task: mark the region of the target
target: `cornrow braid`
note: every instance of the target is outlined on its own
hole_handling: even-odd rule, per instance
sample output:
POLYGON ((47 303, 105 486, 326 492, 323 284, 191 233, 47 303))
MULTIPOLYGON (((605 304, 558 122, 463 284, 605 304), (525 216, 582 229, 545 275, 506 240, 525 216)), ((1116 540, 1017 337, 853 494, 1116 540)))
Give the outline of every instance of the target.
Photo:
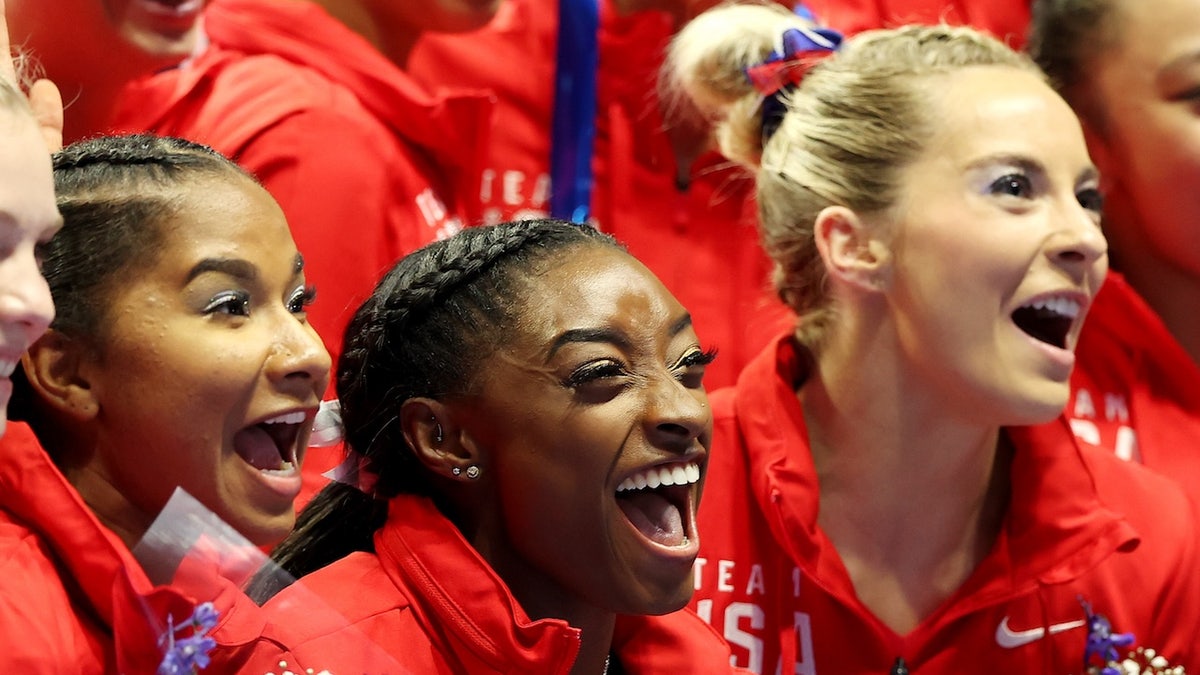
MULTIPOLYGON (((43 271, 57 311, 51 328, 72 337, 83 337, 101 345, 106 337, 106 315, 112 295, 130 270, 152 265, 164 239, 166 225, 177 213, 177 195, 202 177, 224 174, 250 180, 238 166, 209 147, 181 139, 143 135, 98 137, 74 143, 53 155, 54 180, 58 206, 64 220, 62 229, 43 248, 43 271)), ((25 414, 26 404, 33 398, 22 378, 16 378, 13 398, 18 416, 25 414)))
POLYGON ((231 172, 246 176, 238 166, 210 148, 184 139, 146 135, 98 137, 73 144, 53 155, 56 194, 65 225, 46 247, 43 270, 56 306, 56 318, 51 327, 73 335, 99 335, 103 327, 103 313, 110 290, 126 268, 150 264, 163 237, 162 225, 177 213, 173 196, 199 176, 231 172))
MULTIPOLYGON (((403 258, 380 281, 371 297, 359 308, 347 327, 336 377, 347 446, 364 459, 368 470, 377 477, 374 498, 340 483, 330 484, 299 515, 296 529, 272 554, 288 574, 299 577, 356 551, 373 551, 372 536, 386 518, 386 498, 403 493, 432 495, 423 470, 406 443, 398 422, 402 402, 414 397, 442 398, 470 392, 480 363, 511 335, 525 305, 535 301, 521 283, 553 257, 582 246, 620 247, 613 239, 589 226, 546 218, 467 229, 448 239, 427 246, 403 258)), ((263 600, 279 588, 270 586, 255 599, 263 600)))

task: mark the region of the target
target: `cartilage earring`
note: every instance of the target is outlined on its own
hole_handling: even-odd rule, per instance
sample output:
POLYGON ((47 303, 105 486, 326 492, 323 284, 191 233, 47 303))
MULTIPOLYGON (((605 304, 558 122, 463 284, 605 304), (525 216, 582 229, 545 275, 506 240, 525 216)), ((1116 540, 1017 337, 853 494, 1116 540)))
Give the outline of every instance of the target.
POLYGON ((443 430, 439 422, 435 422, 436 427, 435 430, 435 442, 440 444, 443 440, 443 430))
POLYGON ((469 465, 466 471, 466 475, 468 478, 473 480, 478 478, 481 472, 480 468, 475 465, 469 465))
POLYGON ((459 467, 453 467, 452 470, 452 474, 457 477, 457 476, 461 475, 462 471, 463 470, 459 467))

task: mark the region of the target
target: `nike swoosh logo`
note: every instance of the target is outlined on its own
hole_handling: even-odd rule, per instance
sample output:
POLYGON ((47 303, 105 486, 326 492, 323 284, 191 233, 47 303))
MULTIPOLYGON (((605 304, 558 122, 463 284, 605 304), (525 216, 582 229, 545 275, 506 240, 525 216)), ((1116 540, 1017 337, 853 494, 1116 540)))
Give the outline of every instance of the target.
POLYGON ((1019 631, 1012 631, 1008 625, 1008 619, 1006 615, 997 627, 995 638, 998 645, 1004 648, 1013 649, 1034 642, 1042 638, 1047 634, 1054 634, 1085 626, 1086 621, 1082 620, 1053 624, 1046 628, 1040 627, 1019 631))

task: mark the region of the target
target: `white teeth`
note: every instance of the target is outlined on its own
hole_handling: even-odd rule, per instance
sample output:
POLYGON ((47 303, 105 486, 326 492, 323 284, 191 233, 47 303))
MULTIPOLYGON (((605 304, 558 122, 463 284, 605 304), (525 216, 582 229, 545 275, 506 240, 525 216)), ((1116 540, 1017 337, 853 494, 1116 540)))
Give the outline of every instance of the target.
POLYGON ((264 420, 261 424, 298 424, 303 422, 307 415, 305 412, 301 411, 291 413, 283 414, 271 419, 264 420))
POLYGON ((617 488, 617 492, 648 488, 652 489, 662 486, 685 485, 697 482, 700 477, 700 469, 698 463, 692 462, 685 465, 676 464, 649 468, 625 479, 617 488))
POLYGON ((13 373, 19 361, 15 360, 10 361, 6 360, 0 360, 0 377, 10 377, 13 373))
POLYGON ((1049 297, 1036 300, 1025 305, 1036 309, 1044 309, 1066 317, 1070 319, 1076 318, 1079 314, 1081 310, 1080 304, 1076 301, 1072 299, 1064 297, 1049 297))
POLYGON ((268 475, 281 476, 287 477, 295 474, 295 465, 291 462, 284 461, 279 469, 260 469, 261 473, 268 475))

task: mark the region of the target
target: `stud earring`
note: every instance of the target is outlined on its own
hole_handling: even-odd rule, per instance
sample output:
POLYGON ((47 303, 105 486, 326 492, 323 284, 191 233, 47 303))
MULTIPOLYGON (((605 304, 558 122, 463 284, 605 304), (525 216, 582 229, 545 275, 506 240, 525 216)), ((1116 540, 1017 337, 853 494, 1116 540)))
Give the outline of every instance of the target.
POLYGON ((480 468, 476 465, 470 465, 466 471, 466 475, 469 479, 473 480, 478 478, 481 472, 480 468))
POLYGON ((457 477, 457 476, 461 475, 462 471, 462 469, 458 467, 453 467, 452 470, 452 474, 457 477))

